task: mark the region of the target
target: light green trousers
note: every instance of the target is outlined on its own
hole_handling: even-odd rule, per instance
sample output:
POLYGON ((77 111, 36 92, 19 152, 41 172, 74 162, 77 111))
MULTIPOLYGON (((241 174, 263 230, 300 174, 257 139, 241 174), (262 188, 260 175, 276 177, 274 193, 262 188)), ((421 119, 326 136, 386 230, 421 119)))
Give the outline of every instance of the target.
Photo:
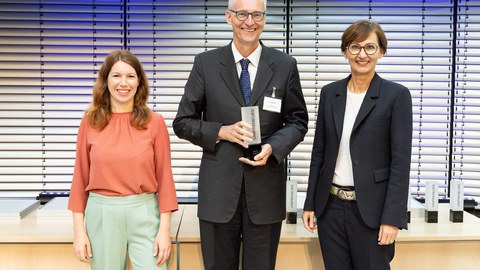
POLYGON ((91 268, 95 270, 124 270, 126 267, 126 260, 127 250, 134 270, 166 269, 166 263, 159 266, 155 265, 157 257, 153 257, 154 247, 154 242, 158 231, 159 223, 159 217, 158 204, 156 194, 143 194, 124 196, 104 196, 90 192, 87 205, 85 212, 85 221, 87 233, 91 244, 92 251, 91 268))

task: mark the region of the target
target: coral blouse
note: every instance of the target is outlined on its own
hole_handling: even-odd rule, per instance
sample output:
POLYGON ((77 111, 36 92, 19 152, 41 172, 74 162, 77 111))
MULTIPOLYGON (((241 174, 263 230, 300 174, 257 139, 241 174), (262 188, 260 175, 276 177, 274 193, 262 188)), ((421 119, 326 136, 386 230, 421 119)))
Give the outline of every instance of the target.
POLYGON ((71 211, 83 213, 85 209, 89 192, 110 196, 121 196, 146 193, 157 193, 159 209, 160 213, 178 210, 178 205, 171 167, 170 144, 169 135, 163 117, 151 110, 151 118, 146 130, 138 130, 130 124, 131 113, 113 113, 108 125, 102 130, 92 128, 87 119, 83 118, 78 131, 75 166, 68 207, 71 211))

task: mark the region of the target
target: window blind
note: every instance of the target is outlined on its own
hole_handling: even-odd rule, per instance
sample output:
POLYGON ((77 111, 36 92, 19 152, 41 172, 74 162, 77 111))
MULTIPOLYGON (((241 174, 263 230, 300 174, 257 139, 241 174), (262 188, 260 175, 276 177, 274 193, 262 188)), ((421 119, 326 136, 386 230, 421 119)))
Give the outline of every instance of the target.
POLYGON ((454 101, 452 163, 452 179, 463 180, 465 196, 473 197, 480 202, 480 100, 480 27, 480 3, 473 1, 458 0, 457 4, 457 23, 456 40, 457 48, 456 53, 454 101))
POLYGON ((4 1, 0 2, 0 187, 0 197, 34 197, 41 191, 69 191, 71 182, 75 156, 76 133, 83 113, 91 99, 91 90, 98 69, 104 58, 111 50, 121 48, 123 44, 123 1, 34 1, 22 0, 8 3, 4 1))
MULTIPOLYGON (((226 45, 231 39, 231 27, 225 21, 226 0, 188 0, 182 1, 164 0, 94 0, 84 1, 62 0, 0 0, 0 197, 34 197, 41 191, 69 191, 74 164, 76 131, 83 113, 91 99, 92 86, 104 57, 114 49, 127 48, 140 57, 150 79, 151 93, 148 106, 165 116, 172 144, 172 163, 178 197, 196 200, 201 149, 175 136, 171 127, 195 54, 226 45)), ((297 59, 310 118, 309 131, 305 139, 289 156, 287 167, 289 179, 299 182, 299 208, 303 203, 307 182, 319 94, 323 85, 348 76, 349 67, 339 48, 341 33, 353 22, 363 18, 379 22, 386 32, 389 42, 388 54, 378 62, 377 71, 382 77, 404 84, 412 93, 414 108, 414 139, 412 151, 411 194, 423 197, 426 180, 438 181, 442 198, 448 195, 448 183, 451 178, 464 180, 466 194, 480 200, 480 179, 477 175, 480 123, 478 107, 479 103, 478 52, 480 5, 466 0, 387 1, 365 0, 320 1, 298 0, 268 0, 267 23, 261 38, 266 45, 287 52, 297 59)))
MULTIPOLYGON (((131 1, 127 2, 127 48, 136 54, 141 60, 150 79, 151 92, 149 104, 152 109, 163 115, 167 124, 170 136, 172 153, 172 168, 176 185, 177 195, 181 200, 196 201, 197 195, 198 172, 201 156, 201 148, 193 145, 188 141, 177 138, 173 131, 172 123, 177 111, 178 105, 184 92, 184 87, 193 64, 194 56, 199 53, 227 45, 232 39, 232 28, 227 23, 225 17, 228 2, 223 0, 211 1, 131 1)), ((267 24, 262 35, 262 39, 266 45, 285 51, 286 43, 286 5, 284 1, 273 1, 268 1, 267 14, 267 24)))
POLYGON ((291 176, 298 181, 299 202, 302 206, 307 186, 311 147, 314 133, 317 108, 321 89, 326 84, 346 77, 349 73, 349 65, 339 49, 343 32, 352 22, 363 19, 379 22, 386 33, 389 43, 386 56, 377 63, 377 71, 381 77, 403 84, 410 89, 413 101, 414 124, 411 172, 411 191, 414 196, 422 196, 425 192, 425 181, 437 181, 441 188, 440 192, 441 196, 447 195, 450 133, 450 99, 451 81, 453 5, 451 1, 324 1, 290 0, 290 12, 289 53, 298 60, 303 89, 310 116, 309 131, 305 140, 291 155, 292 163, 291 176))

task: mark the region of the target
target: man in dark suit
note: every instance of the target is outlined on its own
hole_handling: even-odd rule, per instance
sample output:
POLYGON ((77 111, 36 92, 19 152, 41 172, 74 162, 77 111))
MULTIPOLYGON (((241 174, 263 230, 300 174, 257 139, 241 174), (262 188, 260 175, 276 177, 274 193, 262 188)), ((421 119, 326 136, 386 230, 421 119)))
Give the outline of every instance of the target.
POLYGON ((364 270, 390 269, 389 264, 394 254, 394 243, 398 230, 407 226, 406 216, 409 185, 412 135, 412 102, 409 90, 401 85, 381 78, 375 71, 376 62, 386 53, 387 40, 383 31, 378 24, 367 21, 359 21, 347 28, 342 37, 341 49, 350 65, 351 75, 344 79, 324 86, 321 90, 306 200, 304 207, 303 221, 305 228, 311 232, 317 227, 326 270, 364 270))
POLYGON ((233 41, 227 46, 197 55, 173 124, 176 135, 204 148, 199 173, 198 216, 200 220, 201 245, 205 269, 238 269, 241 242, 243 244, 243 269, 274 269, 282 221, 285 217, 286 176, 284 159, 303 139, 307 131, 308 116, 295 59, 282 52, 265 46, 259 41, 265 22, 266 0, 234 0, 229 2, 226 19, 233 29, 233 41), (252 139, 252 126, 241 120, 241 107, 258 105, 261 130, 261 151, 251 159, 246 156, 248 144, 252 139))

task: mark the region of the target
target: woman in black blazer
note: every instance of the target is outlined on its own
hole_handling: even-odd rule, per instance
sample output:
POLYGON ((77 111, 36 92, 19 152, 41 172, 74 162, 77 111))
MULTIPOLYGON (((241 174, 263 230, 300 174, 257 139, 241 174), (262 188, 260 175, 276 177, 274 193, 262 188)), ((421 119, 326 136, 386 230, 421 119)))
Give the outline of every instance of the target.
POLYGON ((303 217, 304 227, 311 232, 317 228, 326 270, 337 269, 390 269, 389 265, 394 256, 394 242, 399 229, 405 229, 407 225, 406 217, 410 170, 412 131, 412 105, 410 91, 402 85, 381 78, 375 71, 376 63, 387 52, 387 40, 384 32, 377 23, 366 21, 358 21, 347 28, 342 36, 341 49, 350 66, 351 74, 345 79, 328 84, 322 88, 311 160, 308 188, 303 217))

